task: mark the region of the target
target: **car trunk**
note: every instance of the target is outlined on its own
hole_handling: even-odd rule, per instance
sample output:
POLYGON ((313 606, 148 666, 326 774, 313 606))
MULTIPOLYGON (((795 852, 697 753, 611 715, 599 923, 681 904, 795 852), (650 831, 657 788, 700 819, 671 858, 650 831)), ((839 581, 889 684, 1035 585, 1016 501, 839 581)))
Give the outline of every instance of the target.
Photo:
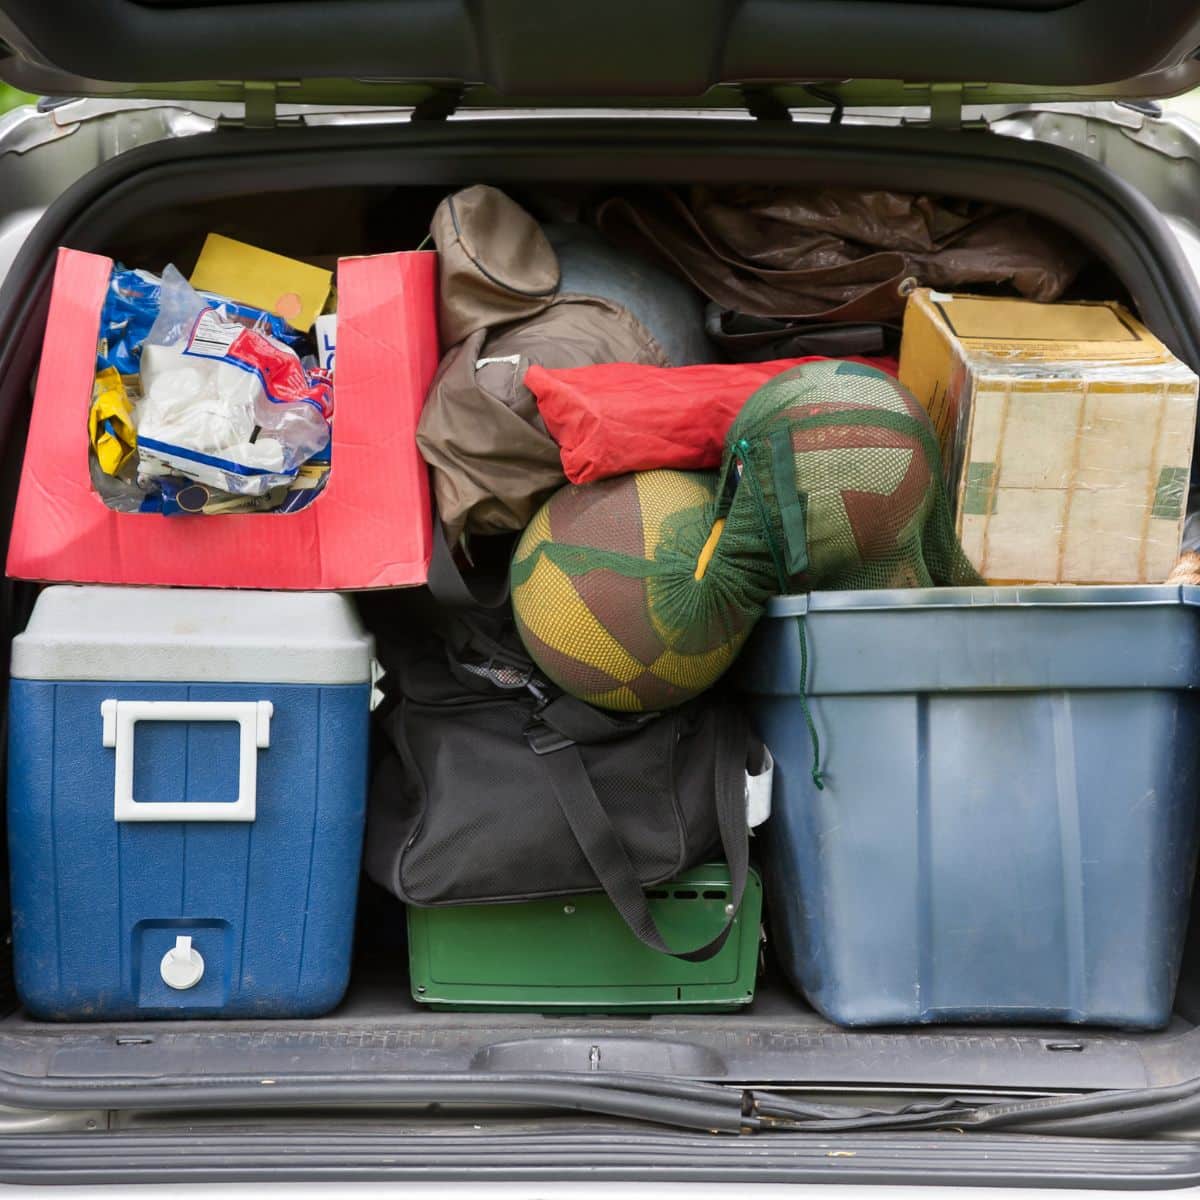
MULTIPOLYGON (((439 198, 456 186, 484 179, 533 206, 566 211, 598 185, 748 181, 881 187, 1004 200, 1048 218, 1090 248, 1096 260, 1076 285, 1081 294, 1124 298, 1192 368, 1200 367, 1200 310, 1194 285, 1159 216, 1139 195, 1095 164, 1065 151, 1009 142, 981 133, 854 129, 686 120, 627 123, 592 121, 418 123, 373 129, 233 130, 130 152, 81 180, 54 205, 31 236, 0 294, 0 405, 4 458, 0 487, 0 527, 9 528, 55 248, 62 243, 156 270, 172 261, 189 266, 209 229, 313 261, 417 245, 439 198)), ((391 1103, 388 1082, 405 1075, 490 1076, 536 1072, 636 1071, 743 1085, 774 1085, 817 1092, 1033 1094, 1169 1085, 1200 1074, 1200 936, 1188 943, 1172 1024, 1158 1033, 1048 1026, 841 1030, 819 1016, 782 979, 772 959, 769 918, 758 995, 750 1010, 733 1015, 543 1016, 531 1013, 445 1013, 422 1010, 409 996, 401 905, 364 882, 351 991, 334 1013, 314 1020, 48 1024, 23 1015, 9 987, 0 1028, 0 1104, 82 1112, 260 1108, 282 1089, 302 1087, 309 1103, 391 1103)), ((7 581, 1 657, 29 614, 35 587, 7 581)))

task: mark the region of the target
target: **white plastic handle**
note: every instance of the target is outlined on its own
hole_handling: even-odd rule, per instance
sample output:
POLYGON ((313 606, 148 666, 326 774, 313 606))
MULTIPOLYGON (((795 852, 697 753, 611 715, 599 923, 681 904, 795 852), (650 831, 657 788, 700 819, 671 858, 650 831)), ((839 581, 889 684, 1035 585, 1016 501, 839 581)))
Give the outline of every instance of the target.
POLYGON ((773 781, 775 763, 770 751, 764 745, 762 766, 758 774, 746 773, 747 824, 751 828, 755 828, 764 823, 771 816, 773 781))
POLYGON ((101 705, 103 724, 103 746, 115 749, 114 820, 119 821, 178 821, 199 822, 256 820, 257 750, 268 747, 273 704, 268 701, 223 702, 185 701, 121 701, 106 698, 101 705), (133 779, 135 724, 139 721, 191 722, 195 721, 236 722, 240 727, 239 780, 237 800, 231 803, 211 801, 183 802, 138 802, 133 795, 133 779))

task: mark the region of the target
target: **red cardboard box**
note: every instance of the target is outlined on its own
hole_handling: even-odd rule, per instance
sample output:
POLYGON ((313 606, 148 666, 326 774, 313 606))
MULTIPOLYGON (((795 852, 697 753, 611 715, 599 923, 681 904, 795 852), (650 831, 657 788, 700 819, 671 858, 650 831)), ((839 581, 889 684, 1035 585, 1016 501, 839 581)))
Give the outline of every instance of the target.
POLYGON ((350 590, 422 584, 426 580, 431 550, 432 518, 427 469, 418 452, 414 431, 439 358, 436 322, 436 253, 405 252, 341 260, 338 272, 338 345, 330 475, 325 490, 312 505, 295 513, 164 517, 158 514, 125 514, 110 510, 92 488, 88 467, 87 410, 91 395, 101 311, 112 266, 106 257, 60 248, 6 569, 16 578, 65 582, 309 590, 350 590))

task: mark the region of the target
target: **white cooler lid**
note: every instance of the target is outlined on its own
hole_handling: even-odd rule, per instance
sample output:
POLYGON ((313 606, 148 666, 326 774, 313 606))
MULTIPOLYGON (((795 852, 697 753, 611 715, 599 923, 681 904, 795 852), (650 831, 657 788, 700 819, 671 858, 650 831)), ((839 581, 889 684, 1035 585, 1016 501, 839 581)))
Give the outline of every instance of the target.
POLYGON ((335 593, 322 593, 90 586, 53 586, 41 592, 26 630, 12 641, 12 677, 41 680, 344 684, 370 682, 373 647, 349 598, 335 593))

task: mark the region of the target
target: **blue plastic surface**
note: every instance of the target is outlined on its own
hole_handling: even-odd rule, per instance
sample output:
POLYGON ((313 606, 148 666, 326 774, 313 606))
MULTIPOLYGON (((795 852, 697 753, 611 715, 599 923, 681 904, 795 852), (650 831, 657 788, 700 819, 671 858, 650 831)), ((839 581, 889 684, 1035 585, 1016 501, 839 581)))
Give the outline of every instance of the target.
POLYGON ((937 592, 818 594, 775 600, 743 656, 741 680, 777 765, 772 817, 765 831, 772 937, 785 970, 821 1013, 844 1025, 969 1021, 1089 1023, 1134 1028, 1161 1028, 1171 1015, 1196 864, 1200 789, 1200 693, 1200 625, 1195 588, 969 589, 937 592), (811 783, 812 750, 799 699, 800 616, 810 652, 809 704, 821 738, 825 791, 811 783))
MULTIPOLYGON (((37 1018, 66 1020, 150 1017, 301 1017, 321 1014, 339 1003, 348 981, 365 809, 368 707, 367 685, 80 683, 14 679, 10 690, 9 823, 16 981, 23 1004, 37 1018), (114 750, 102 746, 101 701, 106 700, 271 700, 270 747, 258 750, 256 819, 252 822, 115 822, 113 811, 114 750), (190 935, 206 966, 196 987, 176 992, 162 981, 159 964, 179 935, 190 935)), ((135 795, 139 801, 235 799, 237 750, 236 725, 140 723, 135 745, 135 795)))

